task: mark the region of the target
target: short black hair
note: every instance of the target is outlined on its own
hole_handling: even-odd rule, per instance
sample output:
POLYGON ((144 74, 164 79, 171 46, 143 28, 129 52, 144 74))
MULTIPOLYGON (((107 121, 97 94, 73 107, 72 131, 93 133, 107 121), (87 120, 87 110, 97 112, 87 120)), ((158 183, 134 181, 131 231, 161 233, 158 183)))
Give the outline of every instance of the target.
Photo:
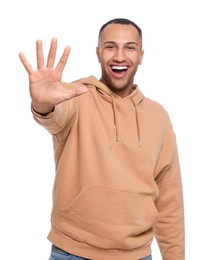
POLYGON ((115 24, 130 25, 134 26, 137 30, 139 34, 141 41, 142 39, 142 31, 141 29, 137 24, 130 20, 125 18, 117 18, 113 19, 107 22, 103 25, 102 26, 99 31, 99 38, 101 34, 107 25, 111 24, 115 24))

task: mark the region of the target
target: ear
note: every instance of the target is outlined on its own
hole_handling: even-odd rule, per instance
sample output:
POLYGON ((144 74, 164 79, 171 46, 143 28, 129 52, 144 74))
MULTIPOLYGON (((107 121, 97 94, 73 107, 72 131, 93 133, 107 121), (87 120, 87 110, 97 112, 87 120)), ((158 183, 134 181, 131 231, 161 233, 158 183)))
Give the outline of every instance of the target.
POLYGON ((144 50, 141 50, 140 52, 140 56, 139 65, 143 64, 142 63, 143 58, 144 54, 144 50))
POLYGON ((100 56, 99 51, 99 47, 96 47, 96 53, 98 60, 99 64, 100 62, 100 56))

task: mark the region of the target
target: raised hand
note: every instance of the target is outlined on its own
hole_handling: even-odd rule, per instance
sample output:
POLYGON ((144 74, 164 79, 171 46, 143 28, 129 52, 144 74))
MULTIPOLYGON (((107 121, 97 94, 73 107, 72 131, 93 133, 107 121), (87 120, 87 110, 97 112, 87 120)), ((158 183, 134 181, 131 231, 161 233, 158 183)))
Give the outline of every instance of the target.
POLYGON ((34 108, 37 112, 45 114, 53 110, 54 106, 64 101, 85 93, 88 89, 81 84, 77 83, 71 83, 71 89, 65 87, 61 80, 63 71, 67 62, 70 52, 70 47, 68 46, 64 49, 63 53, 58 63, 54 68, 55 61, 57 48, 57 38, 52 38, 50 49, 48 55, 46 67, 45 64, 42 45, 42 40, 37 40, 36 44, 37 64, 37 70, 34 70, 22 52, 19 53, 19 57, 29 76, 29 87, 33 105, 34 108))

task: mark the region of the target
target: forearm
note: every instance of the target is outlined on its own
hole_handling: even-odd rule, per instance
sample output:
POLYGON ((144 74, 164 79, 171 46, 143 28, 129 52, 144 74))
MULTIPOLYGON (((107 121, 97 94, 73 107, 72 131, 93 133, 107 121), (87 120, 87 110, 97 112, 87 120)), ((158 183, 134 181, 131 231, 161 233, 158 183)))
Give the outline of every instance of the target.
POLYGON ((43 114, 35 110, 31 104, 31 110, 34 118, 37 123, 43 127, 50 133, 54 135, 55 135, 62 131, 67 125, 70 129, 74 121, 76 112, 74 102, 69 102, 67 101, 55 106, 53 110, 46 114, 43 114))

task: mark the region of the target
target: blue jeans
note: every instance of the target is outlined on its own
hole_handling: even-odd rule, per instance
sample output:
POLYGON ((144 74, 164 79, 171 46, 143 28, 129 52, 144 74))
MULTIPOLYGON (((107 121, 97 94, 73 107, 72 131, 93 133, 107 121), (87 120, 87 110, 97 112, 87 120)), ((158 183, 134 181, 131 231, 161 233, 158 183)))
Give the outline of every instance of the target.
MULTIPOLYGON (((50 258, 48 259, 51 260, 88 260, 88 259, 77 256, 71 254, 66 252, 59 248, 54 245, 52 245, 52 249, 50 258)), ((150 256, 146 257, 145 257, 139 260, 152 260, 152 257, 150 256)))

